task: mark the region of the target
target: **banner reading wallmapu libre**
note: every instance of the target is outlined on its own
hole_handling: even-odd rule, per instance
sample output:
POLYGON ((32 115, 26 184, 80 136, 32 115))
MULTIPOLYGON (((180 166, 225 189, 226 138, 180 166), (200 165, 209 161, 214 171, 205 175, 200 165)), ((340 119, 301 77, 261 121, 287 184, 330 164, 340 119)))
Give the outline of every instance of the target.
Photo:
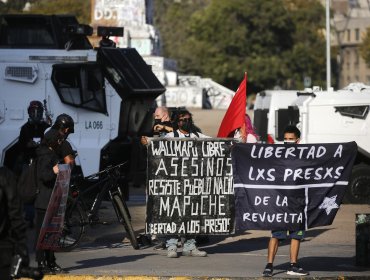
POLYGON ((147 193, 146 233, 159 235, 188 234, 228 234, 234 232, 234 221, 235 214, 232 169, 232 163, 230 155, 230 148, 233 141, 229 139, 214 139, 210 138, 202 139, 164 138, 156 139, 152 138, 148 146, 147 193))
POLYGON ((357 146, 355 142, 348 143, 308 144, 289 145, 285 144, 275 145, 253 144, 235 144, 232 150, 236 216, 236 228, 243 230, 249 229, 268 230, 293 230, 304 229, 331 224, 339 208, 347 186, 357 151, 357 146))

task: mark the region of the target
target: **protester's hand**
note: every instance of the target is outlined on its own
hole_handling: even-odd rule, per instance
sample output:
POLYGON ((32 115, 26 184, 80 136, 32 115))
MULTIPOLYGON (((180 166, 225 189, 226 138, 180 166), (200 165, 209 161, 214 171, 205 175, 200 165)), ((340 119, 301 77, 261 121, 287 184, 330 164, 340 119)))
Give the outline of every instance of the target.
POLYGON ((146 136, 142 136, 140 141, 142 145, 148 145, 149 144, 148 137, 146 136))
POLYGON ((160 131, 172 132, 173 130, 173 128, 169 126, 158 124, 159 125, 155 125, 153 128, 154 132, 162 132, 160 131))
POLYGON ((68 164, 72 167, 73 167, 75 163, 75 159, 74 159, 73 155, 68 155, 64 157, 64 163, 67 164, 68 164))
POLYGON ((34 142, 36 141, 31 140, 27 143, 26 147, 27 145, 27 148, 33 148, 38 147, 38 143, 34 142))
POLYGON ((60 173, 59 172, 59 168, 57 163, 54 167, 53 165, 53 172, 56 174, 60 173))
POLYGON ((153 129, 154 132, 158 132, 163 131, 165 126, 160 124, 158 124, 154 126, 153 129))

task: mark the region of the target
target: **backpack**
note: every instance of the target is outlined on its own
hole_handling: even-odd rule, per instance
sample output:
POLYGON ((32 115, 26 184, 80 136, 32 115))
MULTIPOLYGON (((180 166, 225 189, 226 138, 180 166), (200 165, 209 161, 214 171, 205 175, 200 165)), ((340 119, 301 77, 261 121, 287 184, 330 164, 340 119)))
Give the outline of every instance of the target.
POLYGON ((27 203, 33 203, 35 200, 37 193, 38 195, 39 190, 37 186, 37 160, 34 159, 33 161, 22 170, 21 174, 17 183, 17 192, 22 202, 27 203))

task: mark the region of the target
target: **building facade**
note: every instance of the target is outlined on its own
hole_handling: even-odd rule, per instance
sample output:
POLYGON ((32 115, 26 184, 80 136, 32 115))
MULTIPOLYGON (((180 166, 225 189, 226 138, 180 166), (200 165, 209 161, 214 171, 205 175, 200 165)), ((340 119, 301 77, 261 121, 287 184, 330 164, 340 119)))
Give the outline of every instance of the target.
MULTIPOLYGON (((338 88, 342 88, 346 86, 350 83, 359 82, 367 84, 370 84, 370 67, 367 66, 364 60, 361 56, 359 48, 370 27, 370 1, 366 0, 331 0, 330 2, 332 14, 331 29, 331 45, 337 49, 338 73, 338 88)), ((325 5, 326 0, 321 0, 322 4, 325 5)))

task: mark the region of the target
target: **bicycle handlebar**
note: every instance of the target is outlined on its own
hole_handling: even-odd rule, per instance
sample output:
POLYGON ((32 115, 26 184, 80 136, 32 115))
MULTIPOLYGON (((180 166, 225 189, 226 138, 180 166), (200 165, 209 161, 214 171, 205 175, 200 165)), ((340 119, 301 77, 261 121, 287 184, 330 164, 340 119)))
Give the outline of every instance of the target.
POLYGON ((100 175, 106 174, 110 174, 118 170, 123 166, 127 164, 127 161, 124 162, 113 166, 109 166, 103 170, 100 171, 96 173, 90 175, 84 178, 85 179, 89 180, 97 177, 100 175))

